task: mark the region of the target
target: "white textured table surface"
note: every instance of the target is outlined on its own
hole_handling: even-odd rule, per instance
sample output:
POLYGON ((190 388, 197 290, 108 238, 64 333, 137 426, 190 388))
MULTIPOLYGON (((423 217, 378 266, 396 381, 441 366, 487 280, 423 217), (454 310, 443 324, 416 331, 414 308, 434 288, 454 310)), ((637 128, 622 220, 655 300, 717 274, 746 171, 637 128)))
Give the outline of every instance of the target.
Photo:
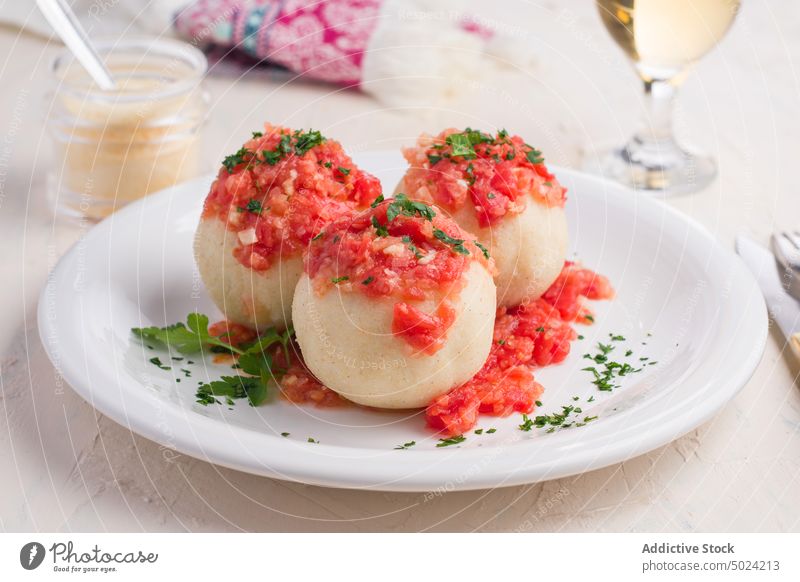
MULTIPOLYGON (((54 222, 44 203, 44 175, 49 159, 40 103, 49 79, 49 62, 58 47, 9 27, 0 29, 0 367, 0 529, 10 531, 51 530, 331 531, 508 530, 559 531, 792 531, 800 529, 800 396, 795 380, 799 370, 773 330, 762 362, 744 390, 715 419, 672 444, 627 462, 574 477, 522 487, 448 494, 426 500, 423 494, 370 493, 312 487, 251 476, 183 456, 165 455, 159 447, 98 414, 59 380, 39 341, 35 316, 36 298, 54 262, 81 234, 81 229, 54 222)), ((507 126, 544 150, 552 163, 577 166, 593 144, 621 143, 633 129, 641 103, 641 90, 624 60, 601 27, 591 1, 508 2, 491 16, 525 32, 538 61, 524 70, 503 72, 468 86, 447 106, 422 113, 386 109, 368 96, 297 83, 277 90, 264 81, 211 78, 208 83, 214 103, 204 143, 209 160, 220 160, 265 119, 326 130, 355 150, 382 149, 410 142, 419 131, 451 125, 507 126)), ((800 8, 792 1, 745 0, 741 16, 721 46, 703 61, 681 91, 676 122, 680 135, 718 157, 719 179, 703 193, 669 202, 706 226, 727 246, 741 230, 764 242, 775 227, 796 226, 800 220, 800 85, 794 63, 800 63, 800 8)))

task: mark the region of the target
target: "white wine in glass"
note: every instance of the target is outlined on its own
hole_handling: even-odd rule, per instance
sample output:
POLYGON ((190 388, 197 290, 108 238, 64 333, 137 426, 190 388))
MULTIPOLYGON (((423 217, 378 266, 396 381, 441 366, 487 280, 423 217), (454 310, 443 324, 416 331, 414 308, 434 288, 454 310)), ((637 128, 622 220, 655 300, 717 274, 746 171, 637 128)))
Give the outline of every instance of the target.
POLYGON ((728 31, 740 8, 740 0, 596 0, 602 21, 614 40, 627 53, 644 84, 648 113, 647 122, 624 147, 613 150, 601 159, 599 168, 593 163, 593 168, 601 173, 636 189, 662 195, 681 194, 703 189, 716 175, 716 165, 713 159, 685 151, 674 139, 671 123, 672 106, 676 91, 691 66, 713 48, 728 31))

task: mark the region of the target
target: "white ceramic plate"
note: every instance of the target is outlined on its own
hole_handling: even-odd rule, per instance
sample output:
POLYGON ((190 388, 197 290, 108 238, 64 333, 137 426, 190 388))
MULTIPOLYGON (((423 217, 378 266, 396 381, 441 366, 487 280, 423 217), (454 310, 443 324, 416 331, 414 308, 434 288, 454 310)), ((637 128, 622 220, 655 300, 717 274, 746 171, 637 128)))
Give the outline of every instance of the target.
MULTIPOLYGON (((545 387, 543 413, 558 412, 563 405, 580 405, 584 416, 599 416, 586 426, 547 433, 542 429, 519 431, 521 417, 481 418, 479 426, 495 433, 469 436, 462 445, 437 448, 438 437, 426 428, 422 413, 378 412, 356 408, 324 409, 296 406, 276 398, 255 409, 240 401, 234 407, 197 405, 194 396, 198 381, 230 372, 229 368, 196 358, 193 366, 175 365, 171 371, 160 370, 147 361, 156 354, 131 337, 130 327, 175 323, 194 310, 220 317, 204 290, 192 258, 192 238, 210 178, 182 184, 133 204, 98 225, 62 258, 42 293, 39 306, 40 334, 49 356, 71 386, 90 404, 119 423, 167 447, 218 464, 253 473, 321 485, 386 490, 427 491, 498 487, 561 477, 623 461, 667 443, 706 421, 742 388, 760 359, 767 335, 766 309, 755 282, 733 254, 722 247, 702 228, 662 203, 636 196, 618 186, 569 170, 555 171, 569 190, 568 214, 573 252, 586 265, 610 277, 618 293, 612 302, 593 302, 596 325, 577 327, 586 339, 576 341, 566 362, 539 371, 536 376, 545 387), (597 391, 582 355, 611 333, 624 335, 614 351, 618 359, 630 348, 634 364, 642 356, 658 363, 630 376, 612 393, 597 391), (409 450, 394 450, 394 446, 414 440, 417 444, 409 450), (192 378, 186 378, 179 367, 191 367, 192 378)), ((356 156, 356 163, 379 176, 390 192, 406 167, 404 160, 395 152, 376 152, 356 156)))

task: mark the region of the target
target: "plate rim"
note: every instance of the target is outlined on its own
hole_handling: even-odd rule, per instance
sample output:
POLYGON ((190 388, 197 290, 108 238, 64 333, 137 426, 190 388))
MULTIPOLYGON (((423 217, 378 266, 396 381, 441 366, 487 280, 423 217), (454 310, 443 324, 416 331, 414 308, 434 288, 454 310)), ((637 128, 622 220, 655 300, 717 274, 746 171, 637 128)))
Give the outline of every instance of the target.
MULTIPOLYGON (((97 224, 60 257, 40 292, 37 314, 39 335, 48 357, 71 388, 94 408, 124 427, 150 440, 201 460, 233 469, 274 478, 330 487, 386 491, 427 492, 445 487, 447 491, 482 489, 526 484, 590 471, 628 460, 673 441, 710 419, 746 385, 762 358, 768 335, 768 321, 766 305, 754 278, 731 249, 727 249, 701 223, 659 200, 636 194, 615 183, 572 169, 552 166, 554 173, 596 185, 607 196, 638 196, 637 204, 654 205, 670 220, 686 223, 687 228, 710 244, 709 256, 724 258, 749 300, 755 300, 756 308, 746 310, 741 322, 747 321, 748 329, 758 329, 758 336, 749 335, 751 348, 726 377, 730 385, 714 390, 704 389, 703 407, 693 408, 694 413, 665 419, 647 438, 621 440, 604 447, 601 455, 587 461, 586 454, 562 462, 557 469, 542 474, 542 468, 520 447, 508 454, 485 460, 496 447, 481 449, 421 450, 405 456, 395 452, 320 443, 288 462, 282 453, 298 453, 297 444, 265 432, 223 423, 172 403, 164 402, 166 418, 154 423, 151 419, 132 416, 126 408, 130 398, 144 402, 154 396, 147 391, 126 395, 122 406, 114 406, 113 389, 104 394, 91 386, 73 361, 56 356, 48 338, 58 337, 58 327, 46 315, 48 289, 64 277, 80 243, 85 245, 109 231, 115 221, 134 219, 145 212, 148 204, 158 204, 195 184, 207 184, 214 175, 206 175, 165 189, 130 204, 97 224), (218 445, 225 439, 202 439, 197 433, 236 432, 240 447, 224 449, 218 445), (252 451, 264 446, 264 437, 270 437, 269 447, 274 449, 269 465, 255 463, 252 451), (376 470, 367 461, 388 453, 393 455, 391 464, 397 471, 376 470), (466 464, 482 461, 482 472, 453 481, 466 464), (438 461, 433 468, 426 466, 426 473, 420 476, 412 469, 421 467, 420 455, 438 461), (159 424, 168 422, 173 429, 168 440, 159 424), (351 454, 343 458, 343 450, 351 454)), ((392 149, 360 153, 357 157, 397 155, 392 149)), ((578 443, 584 436, 578 434, 565 437, 564 441, 578 443)), ((540 445, 527 447, 534 454, 540 445)))

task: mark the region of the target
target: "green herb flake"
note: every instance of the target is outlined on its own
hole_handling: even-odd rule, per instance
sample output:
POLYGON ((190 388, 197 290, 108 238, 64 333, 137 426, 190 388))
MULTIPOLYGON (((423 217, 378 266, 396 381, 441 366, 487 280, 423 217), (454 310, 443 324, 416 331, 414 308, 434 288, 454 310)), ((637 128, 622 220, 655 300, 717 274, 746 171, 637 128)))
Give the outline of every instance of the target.
POLYGON ((526 157, 529 162, 533 164, 541 164, 544 162, 544 158, 542 156, 542 152, 535 148, 533 148, 526 153, 526 157))
POLYGON ((235 153, 225 157, 222 164, 226 169, 229 174, 233 173, 236 167, 246 161, 245 158, 253 153, 243 146, 235 153))
POLYGON ((410 200, 404 193, 398 193, 391 201, 387 208, 387 222, 392 222, 397 216, 402 215, 412 217, 417 215, 428 221, 432 221, 435 216, 434 210, 428 205, 423 203, 410 200))
POLYGON ((171 366, 165 366, 158 357, 154 357, 149 359, 149 362, 161 369, 166 371, 171 370, 171 366))
POLYGON ((253 214, 260 215, 263 210, 264 210, 260 201, 254 199, 250 199, 246 206, 247 211, 253 214))
POLYGON ((374 277, 370 275, 365 279, 362 281, 362 285, 368 285, 374 281, 374 277))
POLYGON ((388 230, 386 226, 381 224, 380 223, 374 214, 371 218, 371 225, 375 228, 377 236, 382 237, 386 237, 389 235, 388 230))
POLYGON ((340 277, 332 278, 331 281, 333 284, 337 284, 341 282, 348 281, 350 277, 346 276, 342 276, 340 277))
POLYGON ((462 435, 457 435, 449 438, 441 439, 439 441, 436 445, 437 448, 445 447, 459 444, 465 441, 467 439, 462 435))
POLYGON ((416 442, 412 440, 401 445, 394 447, 395 450, 406 450, 415 445, 416 445, 416 442))
POLYGON ((451 237, 441 229, 436 228, 433 232, 436 239, 446 244, 451 246, 451 248, 456 254, 469 255, 469 251, 464 246, 464 240, 451 237))

